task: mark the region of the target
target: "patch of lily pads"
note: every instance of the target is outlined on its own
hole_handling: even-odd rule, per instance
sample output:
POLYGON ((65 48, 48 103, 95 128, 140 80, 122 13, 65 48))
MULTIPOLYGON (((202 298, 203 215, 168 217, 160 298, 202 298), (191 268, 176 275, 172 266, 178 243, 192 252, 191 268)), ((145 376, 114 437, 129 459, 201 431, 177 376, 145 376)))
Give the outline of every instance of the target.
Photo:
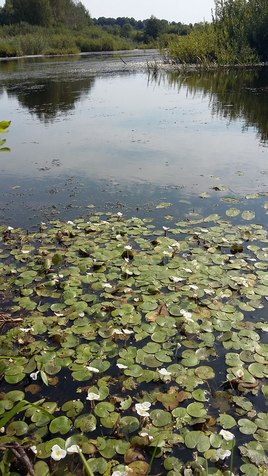
MULTIPOLYGON (((265 475, 268 467, 268 420, 267 407, 268 385, 267 301, 268 293, 268 237, 266 228, 253 222, 255 214, 249 211, 240 212, 237 206, 227 210, 223 217, 217 214, 180 221, 160 230, 155 228, 151 219, 126 218, 120 213, 95 214, 87 221, 80 219, 67 222, 55 221, 41 225, 38 231, 30 233, 2 225, 0 246, 1 336, 0 368, 2 380, 0 399, 0 428, 1 472, 6 475, 74 475, 91 474, 108 476, 185 475, 228 474, 265 475), (241 214, 242 223, 236 223, 241 214)), ((157 208, 167 208, 169 204, 161 201, 157 208)))

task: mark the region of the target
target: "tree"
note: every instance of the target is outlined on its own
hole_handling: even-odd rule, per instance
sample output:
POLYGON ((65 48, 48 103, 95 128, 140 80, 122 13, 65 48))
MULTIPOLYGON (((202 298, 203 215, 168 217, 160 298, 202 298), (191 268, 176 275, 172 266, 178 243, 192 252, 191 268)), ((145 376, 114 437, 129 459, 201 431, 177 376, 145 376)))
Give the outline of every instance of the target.
POLYGON ((156 18, 153 14, 150 18, 151 19, 146 20, 146 24, 144 34, 145 38, 154 39, 158 38, 162 33, 164 33, 168 26, 168 22, 165 20, 160 20, 156 18))
POLYGON ((48 26, 52 24, 61 24, 66 25, 71 28, 81 28, 88 25, 90 22, 90 16, 82 3, 76 0, 6 0, 5 4, 0 13, 0 23, 4 24, 8 24, 25 22, 32 24, 43 26, 48 26))
POLYGON ((50 6, 49 0, 7 0, 4 7, 3 6, 2 14, 4 17, 4 23, 13 23, 26 22, 31 24, 35 24, 44 26, 48 26, 51 22, 52 18, 52 14, 50 6))

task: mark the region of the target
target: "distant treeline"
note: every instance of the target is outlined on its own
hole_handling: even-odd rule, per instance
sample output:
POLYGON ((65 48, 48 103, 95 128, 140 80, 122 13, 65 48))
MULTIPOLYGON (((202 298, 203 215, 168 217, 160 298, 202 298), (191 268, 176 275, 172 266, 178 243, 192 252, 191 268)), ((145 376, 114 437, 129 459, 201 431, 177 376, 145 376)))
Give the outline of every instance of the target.
POLYGON ((55 54, 78 53, 82 52, 154 47, 164 50, 173 61, 178 63, 221 64, 234 64, 255 63, 261 61, 268 61, 268 0, 215 0, 215 8, 211 23, 184 24, 180 22, 172 22, 152 16, 148 19, 140 20, 125 17, 92 19, 82 2, 75 0, 6 0, 4 6, 0 10, 0 57, 40 54, 55 54))
POLYGON ((6 0, 4 5, 0 10, 0 57, 41 54, 56 54, 75 53, 91 51, 117 50, 122 49, 158 47, 159 45, 166 47, 171 36, 186 35, 192 30, 193 26, 174 22, 170 23, 166 20, 161 20, 154 17, 141 21, 137 21, 133 18, 122 17, 117 19, 109 18, 92 19, 82 3, 75 0, 6 0))
POLYGON ((168 35, 188 35, 193 28, 192 24, 187 25, 180 22, 169 22, 164 19, 158 19, 154 16, 152 16, 148 19, 142 20, 136 20, 133 18, 124 17, 110 18, 101 17, 97 19, 93 19, 94 24, 102 27, 106 31, 114 35, 130 39, 138 43, 142 42, 146 44, 151 43, 156 40, 168 35))

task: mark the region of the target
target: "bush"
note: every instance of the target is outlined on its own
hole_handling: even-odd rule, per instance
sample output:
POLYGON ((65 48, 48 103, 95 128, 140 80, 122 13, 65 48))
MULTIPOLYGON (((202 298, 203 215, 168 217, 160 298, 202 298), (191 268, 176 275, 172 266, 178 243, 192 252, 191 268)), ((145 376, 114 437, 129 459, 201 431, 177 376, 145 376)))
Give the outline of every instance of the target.
POLYGON ((9 57, 14 57, 22 55, 22 52, 19 46, 17 41, 13 40, 8 40, 2 39, 4 40, 0 40, 0 57, 4 57, 2 58, 9 57))
POLYGON ((188 36, 179 36, 175 39, 173 38, 168 44, 168 50, 171 57, 174 60, 178 63, 189 63, 196 64, 211 63, 217 61, 217 45, 215 32, 212 25, 205 24, 202 28, 195 29, 188 36))

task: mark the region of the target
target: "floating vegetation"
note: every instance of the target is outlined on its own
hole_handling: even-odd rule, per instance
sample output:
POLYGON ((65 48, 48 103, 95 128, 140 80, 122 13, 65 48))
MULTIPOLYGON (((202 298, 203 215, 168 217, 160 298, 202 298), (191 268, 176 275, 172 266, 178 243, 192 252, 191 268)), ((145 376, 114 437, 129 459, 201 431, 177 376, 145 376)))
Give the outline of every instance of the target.
MULTIPOLYGON (((0 121, 0 133, 6 133, 10 125, 11 121, 0 121)), ((7 147, 3 147, 4 144, 5 146, 6 141, 5 139, 1 139, 0 137, 0 152, 7 152, 11 150, 7 147)))
MULTIPOLYGON (((1 265, 0 287, 3 312, 0 317, 2 331, 0 364, 2 379, 2 390, 0 396, 0 428, 1 472, 6 475, 74 475, 87 474, 114 476, 124 475, 143 476, 155 474, 168 476, 218 474, 265 475, 267 466, 268 416, 265 405, 268 394, 267 298, 268 294, 268 238, 266 229, 252 222, 254 214, 249 211, 242 212, 243 224, 232 224, 228 218, 239 216, 240 210, 231 207, 224 217, 214 214, 201 219, 182 221, 157 230, 150 219, 126 218, 121 214, 96 214, 87 221, 79 219, 65 223, 57 221, 41 225, 38 232, 28 233, 20 229, 1 226, 1 265)), ((170 204, 161 201, 159 207, 167 208, 170 204)))

